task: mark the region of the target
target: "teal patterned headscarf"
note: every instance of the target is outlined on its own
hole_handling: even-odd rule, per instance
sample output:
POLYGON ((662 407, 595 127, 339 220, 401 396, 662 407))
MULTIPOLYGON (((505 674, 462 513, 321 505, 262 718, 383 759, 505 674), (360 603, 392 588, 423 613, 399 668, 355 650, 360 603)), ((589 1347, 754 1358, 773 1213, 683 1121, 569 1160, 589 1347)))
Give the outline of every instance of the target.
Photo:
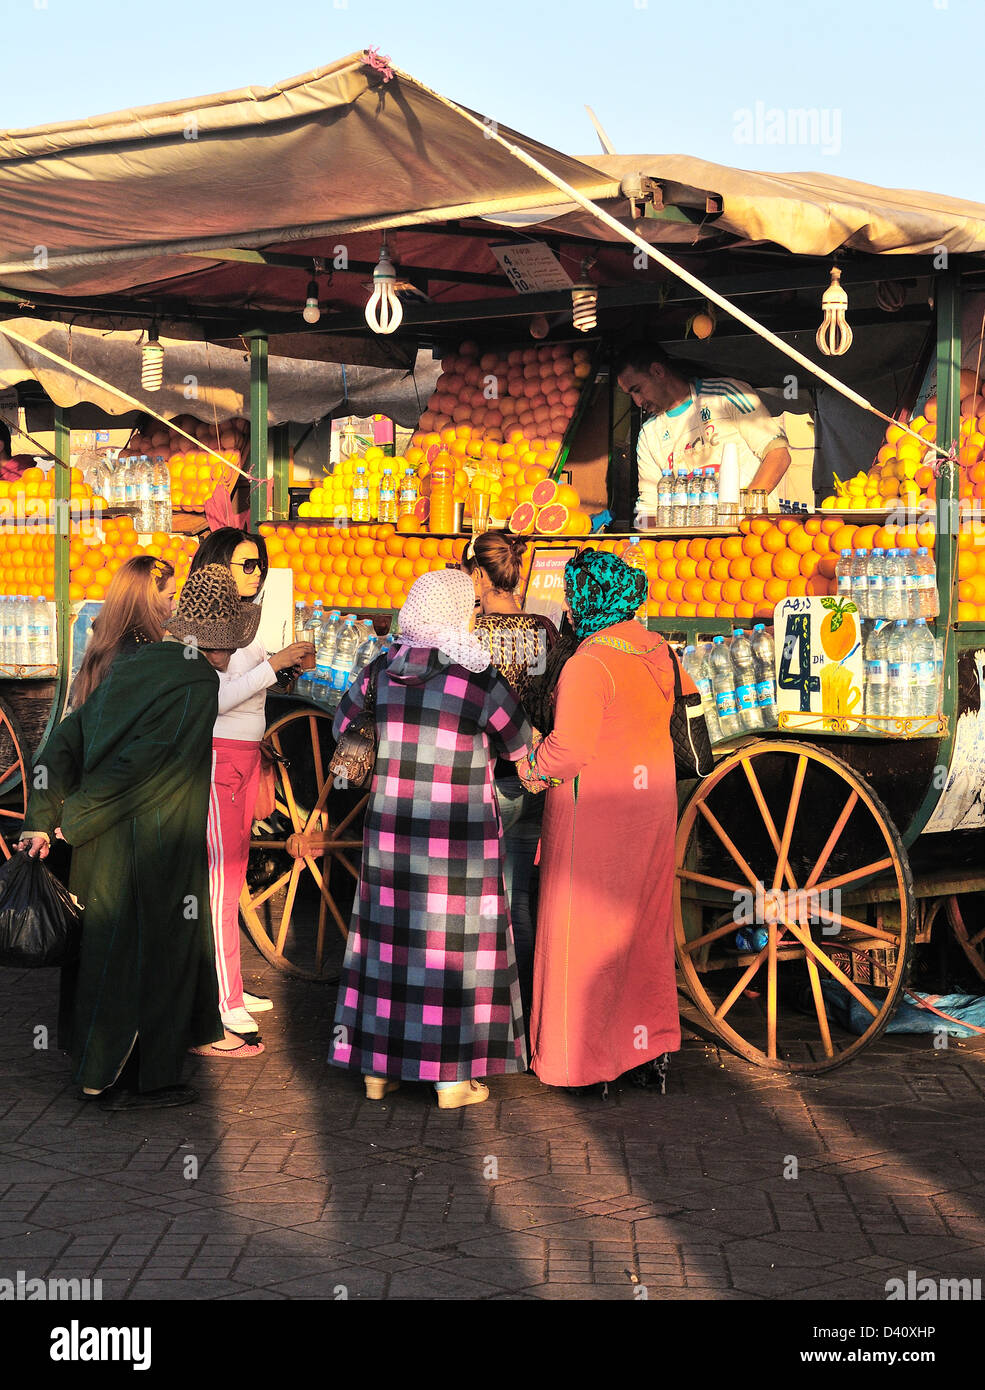
POLYGON ((612 553, 585 548, 566 564, 564 574, 565 592, 576 636, 581 640, 619 622, 632 619, 647 596, 648 584, 646 573, 631 568, 612 553))

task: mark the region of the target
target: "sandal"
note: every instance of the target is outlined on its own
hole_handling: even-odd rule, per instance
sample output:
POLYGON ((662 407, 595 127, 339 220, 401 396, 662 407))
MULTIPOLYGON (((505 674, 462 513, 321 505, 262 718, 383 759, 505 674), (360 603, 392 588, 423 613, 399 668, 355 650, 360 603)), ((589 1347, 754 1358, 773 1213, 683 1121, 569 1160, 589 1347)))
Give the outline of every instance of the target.
POLYGON ((214 1043, 204 1046, 188 1048, 189 1053, 199 1056, 209 1057, 242 1059, 256 1056, 266 1051, 263 1042, 257 1043, 251 1043, 241 1039, 236 1047, 221 1047, 214 1043))

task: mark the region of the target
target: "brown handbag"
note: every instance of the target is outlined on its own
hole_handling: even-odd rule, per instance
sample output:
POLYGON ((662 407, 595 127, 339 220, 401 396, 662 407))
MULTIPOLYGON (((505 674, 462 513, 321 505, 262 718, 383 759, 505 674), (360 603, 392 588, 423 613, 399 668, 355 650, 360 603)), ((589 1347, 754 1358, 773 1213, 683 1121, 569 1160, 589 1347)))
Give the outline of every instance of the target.
POLYGON ((276 751, 271 743, 265 738, 259 743, 260 761, 260 774, 253 814, 254 822, 265 820, 274 812, 276 797, 276 768, 278 763, 288 766, 288 760, 276 751))
POLYGON ((375 765, 377 750, 377 732, 375 715, 376 701, 376 683, 382 657, 378 657, 372 664, 363 709, 354 717, 340 737, 331 758, 329 769, 337 784, 354 788, 362 787, 369 782, 375 765))

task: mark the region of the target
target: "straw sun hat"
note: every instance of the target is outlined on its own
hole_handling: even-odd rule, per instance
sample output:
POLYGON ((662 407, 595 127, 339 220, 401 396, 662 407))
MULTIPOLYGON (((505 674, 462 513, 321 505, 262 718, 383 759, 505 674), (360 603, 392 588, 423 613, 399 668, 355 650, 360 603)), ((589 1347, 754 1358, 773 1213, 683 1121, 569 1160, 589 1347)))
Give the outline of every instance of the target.
POLYGON ((262 612, 258 605, 241 600, 230 571, 224 565, 212 564, 192 573, 185 582, 175 614, 165 625, 165 629, 180 640, 196 644, 202 650, 235 650, 249 645, 255 637, 262 612))

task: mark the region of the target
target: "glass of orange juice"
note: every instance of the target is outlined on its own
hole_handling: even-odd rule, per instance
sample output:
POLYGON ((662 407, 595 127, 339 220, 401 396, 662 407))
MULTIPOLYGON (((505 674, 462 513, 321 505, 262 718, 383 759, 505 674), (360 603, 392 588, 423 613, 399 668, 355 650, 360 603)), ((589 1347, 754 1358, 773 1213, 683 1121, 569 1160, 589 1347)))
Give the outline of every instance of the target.
POLYGON ((489 476, 480 472, 473 477, 470 487, 470 506, 472 530, 473 534, 480 534, 486 531, 489 526, 490 481, 489 476))

